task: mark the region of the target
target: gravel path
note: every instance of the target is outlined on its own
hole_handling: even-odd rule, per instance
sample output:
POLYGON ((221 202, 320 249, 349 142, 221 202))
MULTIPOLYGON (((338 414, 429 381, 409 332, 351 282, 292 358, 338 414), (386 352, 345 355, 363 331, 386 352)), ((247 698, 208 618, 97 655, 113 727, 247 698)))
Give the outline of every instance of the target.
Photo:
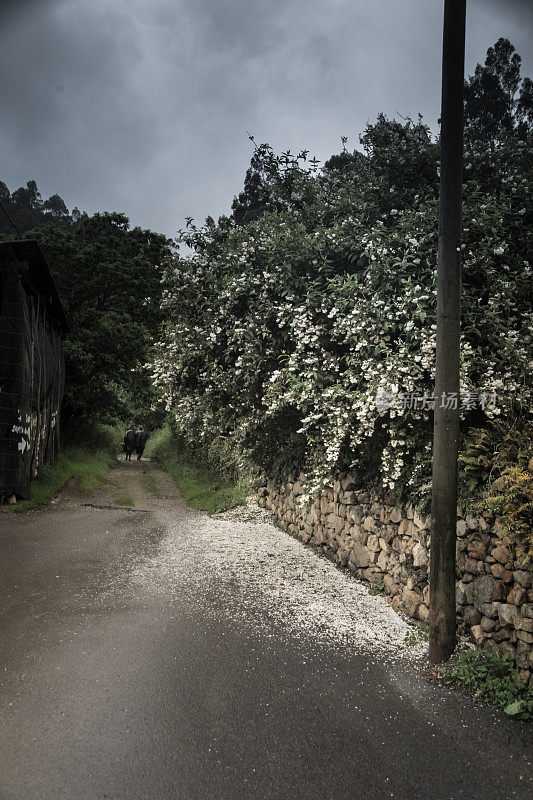
POLYGON ((301 640, 329 642, 391 659, 405 656, 408 652, 404 644, 405 636, 412 627, 392 610, 383 597, 369 595, 368 587, 269 523, 207 518, 200 514, 188 522, 185 533, 181 522, 170 522, 171 537, 166 538, 158 555, 137 569, 133 578, 144 588, 158 586, 164 591, 177 585, 190 596, 191 603, 208 611, 215 591, 228 619, 245 620, 261 629, 267 619, 273 624, 281 624, 288 634, 301 640))

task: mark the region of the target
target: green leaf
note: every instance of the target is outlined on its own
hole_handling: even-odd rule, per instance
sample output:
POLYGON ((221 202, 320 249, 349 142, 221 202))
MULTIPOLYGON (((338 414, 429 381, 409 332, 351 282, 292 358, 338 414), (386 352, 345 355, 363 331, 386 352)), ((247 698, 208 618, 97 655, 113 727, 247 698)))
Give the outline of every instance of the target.
POLYGON ((507 705, 504 709, 505 713, 510 716, 514 716, 521 713, 525 710, 526 702, 522 699, 521 699, 507 705))

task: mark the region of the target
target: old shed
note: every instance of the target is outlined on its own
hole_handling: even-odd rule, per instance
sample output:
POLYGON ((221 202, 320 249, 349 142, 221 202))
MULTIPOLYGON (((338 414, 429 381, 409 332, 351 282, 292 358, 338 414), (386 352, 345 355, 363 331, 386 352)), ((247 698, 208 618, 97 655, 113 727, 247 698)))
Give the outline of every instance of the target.
POLYGON ((24 499, 29 497, 31 483, 41 465, 56 458, 59 446, 59 416, 64 384, 64 363, 61 337, 69 327, 54 283, 40 247, 35 240, 0 242, 0 496, 7 497, 14 495, 24 499))

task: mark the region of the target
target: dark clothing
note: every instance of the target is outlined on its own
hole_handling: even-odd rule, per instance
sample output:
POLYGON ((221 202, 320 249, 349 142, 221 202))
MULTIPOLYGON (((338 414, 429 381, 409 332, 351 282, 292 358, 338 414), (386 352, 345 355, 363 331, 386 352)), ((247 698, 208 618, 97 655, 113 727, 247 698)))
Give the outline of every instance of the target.
POLYGON ((138 430, 135 434, 135 446, 137 453, 137 459, 140 460, 144 451, 145 446, 147 438, 147 433, 143 430, 138 430))
POLYGON ((126 454, 126 459, 131 461, 131 455, 135 447, 136 441, 135 432, 131 428, 126 431, 124 438, 124 450, 126 454))

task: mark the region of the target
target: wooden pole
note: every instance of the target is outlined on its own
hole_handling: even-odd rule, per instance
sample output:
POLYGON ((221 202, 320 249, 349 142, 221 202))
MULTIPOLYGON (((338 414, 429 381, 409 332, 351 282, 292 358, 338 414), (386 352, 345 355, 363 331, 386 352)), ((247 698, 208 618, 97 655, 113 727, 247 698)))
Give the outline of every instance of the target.
POLYGON ((435 663, 448 658, 454 650, 456 642, 455 564, 457 494, 457 466, 459 423, 459 372, 460 336, 462 185, 463 149, 463 96, 466 0, 445 0, 443 40, 441 125, 441 158, 439 214, 437 305, 437 335, 433 459, 431 560, 430 565, 429 657, 435 663))

